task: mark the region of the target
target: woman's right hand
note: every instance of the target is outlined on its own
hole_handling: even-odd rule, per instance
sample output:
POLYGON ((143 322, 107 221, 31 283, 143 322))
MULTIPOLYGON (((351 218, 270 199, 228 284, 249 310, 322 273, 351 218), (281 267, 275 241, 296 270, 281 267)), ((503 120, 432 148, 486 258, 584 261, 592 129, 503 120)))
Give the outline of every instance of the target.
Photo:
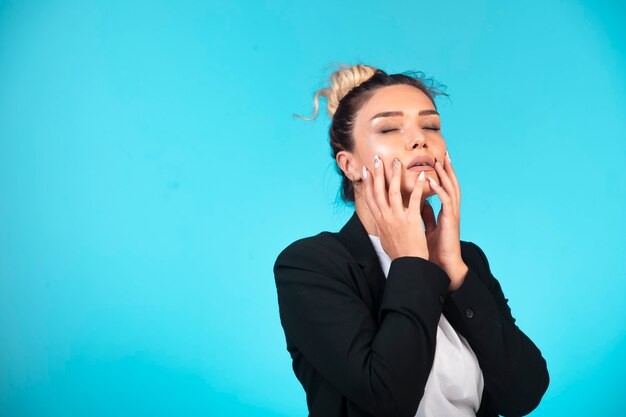
POLYGON ((429 260, 429 255, 426 237, 421 212, 421 198, 423 193, 424 171, 420 173, 410 197, 408 208, 404 208, 401 192, 401 182, 402 166, 400 161, 396 158, 396 162, 391 169, 392 173, 388 192, 386 188, 385 169, 382 159, 375 155, 374 162, 374 171, 373 175, 363 165, 363 177, 366 201, 375 220, 382 247, 392 260, 404 256, 416 256, 429 260))

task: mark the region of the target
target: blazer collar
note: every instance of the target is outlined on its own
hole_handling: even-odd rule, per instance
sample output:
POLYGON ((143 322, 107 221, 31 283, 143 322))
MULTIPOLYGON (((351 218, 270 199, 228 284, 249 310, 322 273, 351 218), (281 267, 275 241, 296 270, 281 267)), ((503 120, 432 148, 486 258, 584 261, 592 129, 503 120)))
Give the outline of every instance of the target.
POLYGON ((355 210, 350 218, 338 233, 338 237, 347 248, 361 267, 369 267, 374 261, 378 261, 378 256, 365 228, 358 216, 355 210))
POLYGON ((384 291, 386 280, 380 261, 372 242, 369 237, 367 232, 359 218, 355 210, 351 217, 336 235, 348 250, 359 265, 362 271, 373 296, 373 307, 376 311, 380 305, 384 291))

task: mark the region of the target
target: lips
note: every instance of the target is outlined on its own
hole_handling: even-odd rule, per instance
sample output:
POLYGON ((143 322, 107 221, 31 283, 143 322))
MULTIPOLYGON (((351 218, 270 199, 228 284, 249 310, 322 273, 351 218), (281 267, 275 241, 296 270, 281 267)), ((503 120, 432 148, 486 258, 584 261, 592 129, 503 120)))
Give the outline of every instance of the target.
POLYGON ((414 158, 407 164, 408 170, 422 171, 425 170, 434 170, 434 162, 432 158, 426 155, 419 155, 414 158), (418 164, 428 164, 424 165, 415 166, 418 164))
POLYGON ((414 166, 407 169, 409 171, 415 172, 426 171, 433 171, 434 169, 433 167, 429 166, 414 166))

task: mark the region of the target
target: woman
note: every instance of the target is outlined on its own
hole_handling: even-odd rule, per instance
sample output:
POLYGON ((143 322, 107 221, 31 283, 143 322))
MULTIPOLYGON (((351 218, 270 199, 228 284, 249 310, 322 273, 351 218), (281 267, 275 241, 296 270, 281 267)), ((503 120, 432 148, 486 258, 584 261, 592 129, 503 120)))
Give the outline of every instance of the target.
POLYGON ((389 74, 367 65, 344 66, 331 75, 332 84, 316 93, 314 118, 318 112, 318 95, 326 96, 332 123, 330 129, 331 146, 342 180, 341 196, 346 203, 354 203, 355 212, 339 232, 325 232, 293 242, 278 255, 274 268, 280 315, 294 371, 306 393, 309 415, 322 417, 345 416, 523 416, 537 407, 550 382, 546 364, 539 349, 516 325, 497 279, 492 275, 485 253, 474 243, 460 240, 460 187, 440 131, 441 123, 433 97, 442 93, 419 78, 405 74, 389 74), (437 219, 426 198, 437 194, 443 204, 437 219))

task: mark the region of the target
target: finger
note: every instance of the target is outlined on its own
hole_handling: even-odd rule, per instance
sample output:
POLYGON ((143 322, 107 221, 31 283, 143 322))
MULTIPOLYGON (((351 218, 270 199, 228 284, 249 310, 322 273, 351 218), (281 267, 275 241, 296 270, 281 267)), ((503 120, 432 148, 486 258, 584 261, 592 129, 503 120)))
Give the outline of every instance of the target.
POLYGON ((389 209, 388 193, 387 193, 385 176, 384 175, 384 165, 382 159, 376 154, 374 158, 374 170, 373 177, 374 197, 377 203, 378 207, 380 211, 383 216, 389 209))
POLYGON ((426 199, 422 210, 422 216, 426 229, 426 234, 428 234, 436 229, 437 226, 433 209, 429 202, 426 199))
POLYGON ((415 182, 414 187, 409 200, 408 210, 409 214, 409 218, 414 219, 421 218, 421 206, 421 199, 423 194, 423 190, 425 183, 425 172, 421 171, 417 177, 415 182))
POLYGON ((394 158, 392 165, 392 174, 390 182, 389 191, 389 199, 390 205, 392 210, 399 213, 403 211, 403 205, 401 193, 401 183, 402 165, 398 158, 394 158))
POLYGON ((444 167, 446 171, 455 185, 456 192, 457 196, 457 201, 460 205, 461 196, 461 194, 460 185, 457 176, 451 163, 451 160, 448 152, 446 149, 446 154, 444 163, 444 167))
POLYGON ((437 160, 435 164, 435 169, 438 175, 440 180, 440 184, 448 194, 451 198, 453 205, 457 206, 457 194, 455 186, 448 174, 443 167, 442 162, 437 160))
POLYGON ((442 205, 440 212, 447 216, 456 216, 456 210, 452 204, 452 199, 444 189, 444 188, 437 184, 437 183, 432 177, 428 177, 429 182, 432 190, 438 195, 441 201, 442 205))
POLYGON ((374 217, 377 223, 381 220, 381 212, 376 201, 374 197, 373 180, 372 174, 367 169, 363 164, 362 172, 364 193, 365 195, 365 199, 370 211, 374 217))

